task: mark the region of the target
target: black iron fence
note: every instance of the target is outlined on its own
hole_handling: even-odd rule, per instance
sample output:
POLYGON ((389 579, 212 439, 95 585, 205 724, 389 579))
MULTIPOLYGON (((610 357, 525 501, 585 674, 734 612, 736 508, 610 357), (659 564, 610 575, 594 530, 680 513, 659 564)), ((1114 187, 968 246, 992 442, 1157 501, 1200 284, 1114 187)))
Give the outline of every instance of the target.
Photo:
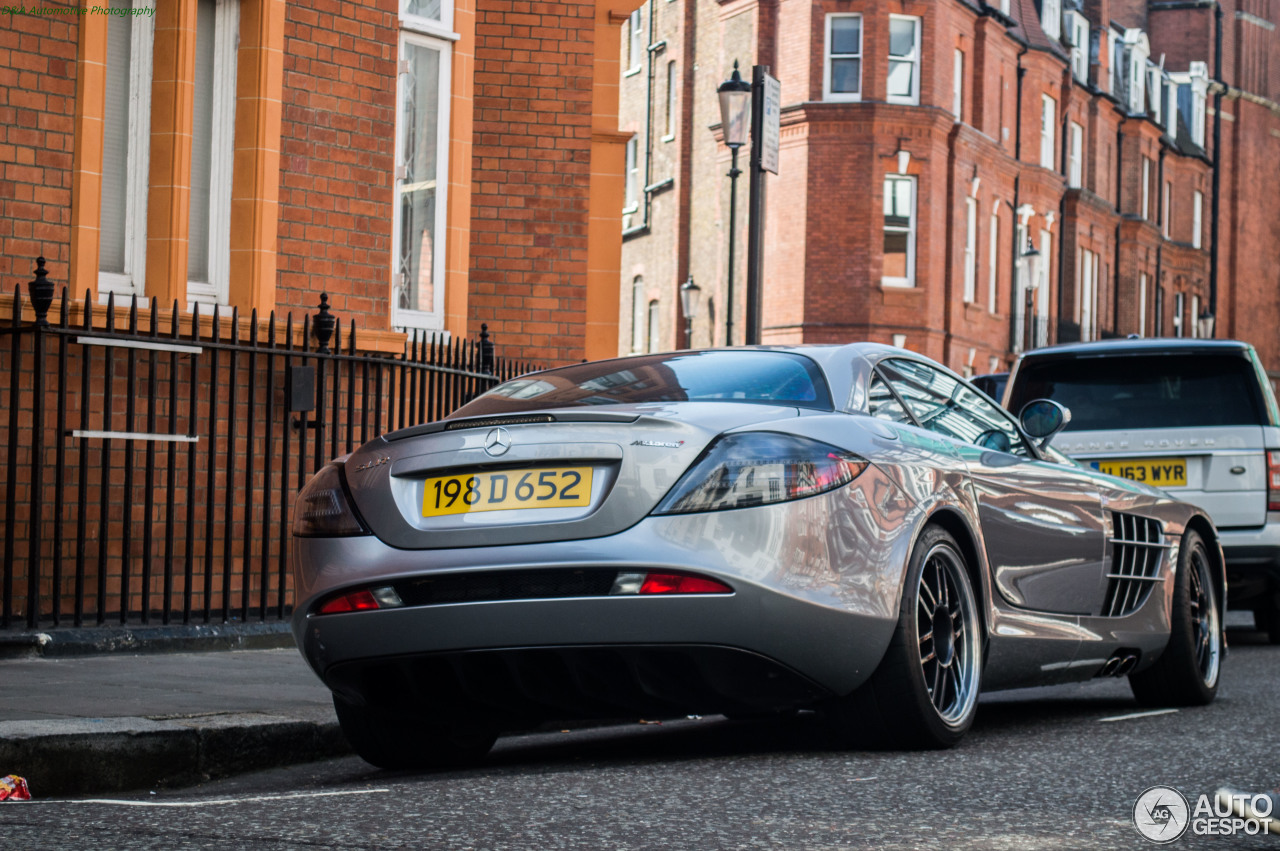
POLYGON ((28 302, 15 290, 10 317, 0 316, 0 397, 8 407, 0 422, 0 523, 0 629, 279 620, 292 612, 288 556, 291 509, 296 492, 319 466, 386 431, 442 417, 484 389, 534 367, 496 357, 485 326, 476 342, 413 333, 397 355, 363 352, 353 321, 345 332, 322 295, 318 313, 302 318, 212 313, 141 307, 135 298, 126 309, 55 297, 40 259, 28 302))

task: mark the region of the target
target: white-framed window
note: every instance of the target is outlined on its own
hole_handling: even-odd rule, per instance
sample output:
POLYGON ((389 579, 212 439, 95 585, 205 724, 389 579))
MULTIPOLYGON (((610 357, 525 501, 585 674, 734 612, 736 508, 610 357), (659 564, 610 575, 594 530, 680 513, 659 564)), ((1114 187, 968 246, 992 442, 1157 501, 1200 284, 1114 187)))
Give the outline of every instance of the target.
POLYGON ((1189 325, 1191 332, 1191 338, 1197 338, 1200 336, 1199 331, 1199 324, 1200 303, 1198 295, 1193 294, 1190 299, 1190 304, 1189 325))
POLYGON ((887 101, 891 103, 919 104, 921 39, 921 18, 892 14, 889 17, 890 36, 887 87, 887 101))
POLYGON ((884 179, 884 224, 882 286, 914 287, 916 227, 916 179, 912 176, 889 174, 884 179))
POLYGON ((399 0, 401 26, 426 34, 432 34, 452 39, 457 37, 452 31, 453 25, 454 5, 453 0, 399 0))
MULTIPOLYGON (((438 330, 443 328, 448 145, 451 41, 402 28, 399 43, 399 68, 396 97, 396 162, 392 245, 393 271, 392 325, 396 327, 438 330)), ((425 3, 408 3, 415 10, 414 23, 434 10, 425 3)))
POLYGON ((1122 59, 1121 38, 1111 30, 1104 28, 1099 31, 1099 57, 1106 56, 1109 60, 1106 64, 1107 68, 1106 91, 1114 97, 1120 97, 1117 88, 1117 70, 1122 59))
POLYGON ((861 99, 862 27, 863 20, 861 14, 828 14, 826 18, 824 80, 824 100, 835 101, 856 101, 861 99))
POLYGON ((1164 116, 1165 130, 1172 140, 1177 138, 1177 120, 1178 112, 1177 99, 1179 87, 1173 82, 1171 75, 1164 86, 1165 103, 1164 116))
POLYGON ((1143 155, 1141 162, 1140 209, 1141 218, 1145 220, 1149 220, 1149 206, 1150 196, 1149 192, 1151 165, 1151 160, 1143 155))
POLYGON ((1148 278, 1146 272, 1140 272, 1139 277, 1138 308, 1138 335, 1143 338, 1146 334, 1146 322, 1148 278))
POLYGON ((1146 34, 1139 29, 1134 28, 1125 31, 1122 54, 1126 67, 1127 106, 1130 114, 1142 114, 1146 112, 1145 84, 1150 48, 1146 34))
POLYGON ((644 280, 642 276, 634 276, 632 284, 632 332, 631 353, 640 353, 645 351, 645 332, 647 320, 647 305, 645 295, 644 280))
POLYGON ((1192 62, 1187 72, 1170 74, 1170 78, 1176 85, 1177 108, 1190 130, 1192 141, 1201 148, 1205 148, 1205 131, 1206 99, 1208 87, 1208 75, 1207 64, 1203 62, 1192 62))
POLYGON ((953 84, 953 100, 952 109, 957 121, 963 121, 963 96, 964 74, 964 52, 957 48, 954 53, 953 84))
POLYGON ((630 13, 629 21, 624 26, 628 48, 627 61, 624 73, 630 74, 639 72, 644 54, 643 31, 643 20, 642 13, 644 5, 630 13))
POLYGON ((999 225, 998 206, 1000 202, 996 201, 996 207, 990 217, 989 232, 988 304, 988 311, 993 314, 997 312, 999 240, 999 225))
POLYGON ((1052 233, 1046 229, 1040 229, 1040 253, 1041 259, 1038 265, 1038 285, 1036 314, 1038 321, 1035 327, 1035 345, 1039 347, 1048 345, 1048 313, 1051 296, 1050 290, 1052 259, 1052 233))
POLYGON ((210 304, 229 304, 230 250, 230 214, 234 141, 236 75, 239 22, 239 0, 198 0, 197 7, 189 209, 187 291, 188 301, 210 304))
POLYGON ((1162 110, 1164 98, 1163 91, 1163 74, 1160 68, 1152 63, 1148 63, 1147 70, 1147 80, 1149 100, 1148 106, 1150 115, 1157 125, 1163 125, 1162 110))
POLYGON ((626 142, 625 153, 625 176, 624 213, 633 212, 638 209, 639 203, 639 136, 633 136, 626 142))
POLYGON ((1203 193, 1198 190, 1193 190, 1192 219, 1193 223, 1192 230, 1192 246, 1198 249, 1202 247, 1203 241, 1203 193))
POLYGON ((1088 75, 1090 52, 1090 29, 1088 19, 1081 13, 1073 10, 1065 13, 1066 25, 1066 37, 1070 47, 1070 62, 1073 76, 1078 82, 1088 82, 1088 75))
POLYGON ((651 353, 659 351, 660 349, 659 341, 661 336, 659 302, 658 300, 652 300, 648 302, 647 317, 647 351, 651 353))
POLYGON ((1042 114, 1040 148, 1040 166, 1054 170, 1055 164, 1056 142, 1056 99, 1046 94, 1042 94, 1042 114))
POLYGON ((664 119, 664 141, 674 139, 675 134, 678 84, 676 70, 676 62, 672 60, 667 63, 666 81, 667 85, 664 119))
POLYGON ((964 272, 963 299, 965 303, 973 303, 976 299, 977 255, 977 203, 974 197, 965 197, 965 225, 966 231, 964 247, 964 272))
POLYGON ((1061 7, 1061 0, 1042 0, 1041 7, 1041 27, 1045 34, 1052 39, 1060 39, 1062 34, 1061 25, 1062 12, 1061 7))
POLYGON ((1068 185, 1073 188, 1078 188, 1082 186, 1083 168, 1083 126, 1073 121, 1070 124, 1069 157, 1068 162, 1068 185))
POLYGON ((1185 332, 1184 320, 1185 300, 1185 295, 1181 292, 1175 293, 1173 323, 1174 331, 1174 336, 1180 338, 1184 336, 1185 332))
POLYGON ((1163 186, 1162 197, 1161 224, 1162 236, 1166 239, 1170 238, 1171 230, 1172 200, 1172 185, 1171 181, 1166 181, 1163 186))
POLYGON ((1080 341, 1093 341, 1097 307, 1096 256, 1091 250, 1081 248, 1078 253, 1077 284, 1076 316, 1080 329, 1080 341))
MULTIPOLYGON (((111 292, 124 296, 145 295, 146 228, 149 175, 150 106, 154 17, 150 15, 112 15, 108 18, 103 129, 103 159, 99 217, 99 295, 104 298, 111 292)), ((110 9, 131 9, 136 0, 111 0, 110 9)))

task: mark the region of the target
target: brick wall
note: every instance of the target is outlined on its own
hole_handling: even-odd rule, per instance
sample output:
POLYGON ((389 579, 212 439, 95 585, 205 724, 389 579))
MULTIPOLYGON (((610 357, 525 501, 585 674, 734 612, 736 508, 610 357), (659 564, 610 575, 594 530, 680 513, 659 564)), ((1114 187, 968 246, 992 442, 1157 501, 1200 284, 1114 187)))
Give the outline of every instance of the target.
MULTIPOLYGON (((29 281, 36 256, 47 257, 51 274, 59 283, 66 280, 69 243, 76 74, 77 16, 21 14, 0 15, 0 289, 11 294, 15 285, 29 281)), ((76 4, 42 3, 41 8, 75 8, 76 4)))
POLYGON ((374 0, 321 0, 287 4, 283 92, 277 308, 314 310, 320 293, 329 292, 333 310, 354 318, 361 327, 388 328, 389 316, 395 129, 395 106, 398 21, 394 5, 374 0))
POLYGON ((552 364, 582 359, 586 299, 588 196, 590 173, 593 31, 592 2, 532 3, 502 0, 481 5, 477 10, 475 101, 469 327, 485 322, 508 345, 520 348, 524 356, 552 364))

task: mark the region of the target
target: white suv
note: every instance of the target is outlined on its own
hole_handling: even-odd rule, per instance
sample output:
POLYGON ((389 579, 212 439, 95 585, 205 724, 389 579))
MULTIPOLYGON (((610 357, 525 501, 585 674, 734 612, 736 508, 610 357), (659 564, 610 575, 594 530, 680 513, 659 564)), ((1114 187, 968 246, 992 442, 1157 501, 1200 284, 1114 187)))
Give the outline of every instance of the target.
POLYGON ((1268 632, 1271 642, 1280 645, 1280 418, 1272 388, 1252 346, 1240 341, 1176 339, 1119 339, 1100 342, 1060 345, 1027 352, 1016 362, 1005 391, 1004 405, 1015 414, 1030 400, 1050 398, 1069 408, 1072 419, 1053 446, 1086 466, 1160 487, 1207 510, 1219 530, 1226 560, 1231 608, 1253 609, 1258 627, 1268 632))

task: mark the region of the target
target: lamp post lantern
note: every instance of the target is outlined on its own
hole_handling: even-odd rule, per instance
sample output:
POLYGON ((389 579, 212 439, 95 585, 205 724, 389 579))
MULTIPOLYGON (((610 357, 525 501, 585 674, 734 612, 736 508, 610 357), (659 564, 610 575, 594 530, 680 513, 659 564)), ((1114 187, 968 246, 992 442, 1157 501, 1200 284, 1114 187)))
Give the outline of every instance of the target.
POLYGON ((1198 334, 1201 338, 1213 339, 1215 322, 1215 314, 1206 308, 1197 316, 1198 334))
POLYGON ((692 335, 692 324, 697 315, 698 305, 698 296, 701 289, 694 281, 691 273, 688 278, 679 288, 683 316, 685 323, 686 348, 693 348, 692 335))
POLYGON ((752 85, 741 78, 736 59, 731 77, 720 85, 717 90, 721 112, 721 124, 724 141, 731 151, 731 166, 727 175, 730 179, 726 329, 726 345, 733 346, 734 288, 736 224, 736 181, 742 173, 737 164, 739 148, 747 142, 748 124, 747 119, 752 97, 752 85))
POLYGON ((1024 289, 1025 295, 1024 320, 1024 351, 1030 351, 1033 347, 1034 336, 1033 317, 1035 292, 1038 286, 1038 263, 1041 255, 1028 234, 1027 246, 1021 256, 1026 265, 1027 275, 1027 281, 1024 289))

